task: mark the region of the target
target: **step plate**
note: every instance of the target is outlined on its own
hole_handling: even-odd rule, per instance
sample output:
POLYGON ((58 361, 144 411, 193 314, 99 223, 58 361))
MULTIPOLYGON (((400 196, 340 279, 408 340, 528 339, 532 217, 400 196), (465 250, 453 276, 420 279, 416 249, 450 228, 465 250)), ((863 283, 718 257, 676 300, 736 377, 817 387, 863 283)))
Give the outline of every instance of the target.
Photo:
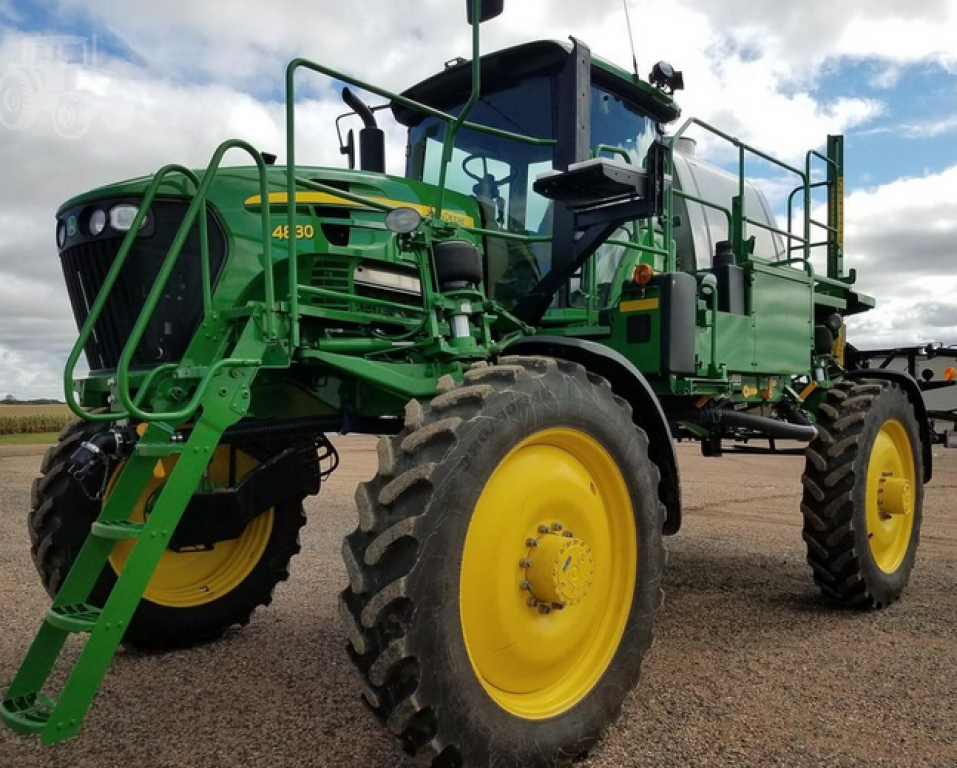
POLYGON ((92 632, 102 611, 98 608, 84 603, 61 606, 53 606, 48 610, 46 619, 49 624, 62 630, 76 633, 85 632, 92 632))
POLYGON ((126 540, 136 538, 140 536, 145 526, 141 523, 125 520, 127 521, 118 521, 104 522, 96 521, 92 524, 91 533, 99 538, 115 540, 126 540))
POLYGON ((25 695, 3 700, 0 704, 0 716, 7 725, 16 732, 24 734, 33 734, 42 732, 48 722, 57 703, 42 693, 31 693, 25 695))

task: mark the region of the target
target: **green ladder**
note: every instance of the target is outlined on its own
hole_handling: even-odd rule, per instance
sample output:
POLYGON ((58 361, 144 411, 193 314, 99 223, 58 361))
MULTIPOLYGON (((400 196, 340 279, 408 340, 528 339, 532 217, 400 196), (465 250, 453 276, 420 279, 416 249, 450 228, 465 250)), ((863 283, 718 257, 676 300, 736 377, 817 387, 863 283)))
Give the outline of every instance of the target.
POLYGON ((158 564, 227 427, 239 420, 248 411, 251 383, 258 372, 264 344, 250 343, 250 326, 237 346, 248 364, 216 372, 201 401, 202 413, 185 442, 171 442, 176 422, 151 422, 124 466, 111 493, 45 617, 39 631, 0 705, 0 716, 10 728, 20 733, 39 734, 47 745, 75 736, 158 564), (87 602, 116 542, 136 539, 134 548, 102 609, 87 602), (89 635, 57 701, 43 692, 68 635, 79 633, 89 635), (159 459, 179 456, 145 523, 130 522, 131 515, 153 473, 159 459))

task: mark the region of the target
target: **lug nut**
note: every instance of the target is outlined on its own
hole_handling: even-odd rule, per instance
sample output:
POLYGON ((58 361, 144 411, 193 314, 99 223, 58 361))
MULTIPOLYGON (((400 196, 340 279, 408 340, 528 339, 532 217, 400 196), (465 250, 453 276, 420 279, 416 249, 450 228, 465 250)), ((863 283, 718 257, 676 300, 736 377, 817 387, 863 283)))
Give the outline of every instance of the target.
POLYGON ((529 547, 533 548, 538 546, 539 544, 538 540, 534 538, 530 538, 526 540, 526 545, 529 547))
POLYGON ((542 604, 538 606, 538 609, 541 614, 548 614, 551 612, 551 608, 546 605, 542 604))
POLYGON ((565 609, 565 605, 561 603, 552 603, 552 609, 558 611, 565 609))
POLYGON ((549 533, 550 529, 547 525, 542 524, 538 526, 538 531, 540 534, 544 534, 549 533))
POLYGON ((523 568, 527 568, 532 567, 532 560, 525 558, 519 561, 519 567, 523 568))
POLYGON ((534 608, 539 606, 539 602, 536 598, 532 597, 530 597, 527 602, 527 606, 534 608))
POLYGON ((520 586, 520 589, 525 590, 530 590, 531 586, 530 582, 526 581, 522 581, 519 586, 520 586))
POLYGON ((556 532, 562 531, 564 527, 562 523, 558 522, 553 522, 550 529, 556 532))
POLYGON ((572 531, 568 530, 563 533, 564 537, 569 538, 574 538, 574 534, 572 531))

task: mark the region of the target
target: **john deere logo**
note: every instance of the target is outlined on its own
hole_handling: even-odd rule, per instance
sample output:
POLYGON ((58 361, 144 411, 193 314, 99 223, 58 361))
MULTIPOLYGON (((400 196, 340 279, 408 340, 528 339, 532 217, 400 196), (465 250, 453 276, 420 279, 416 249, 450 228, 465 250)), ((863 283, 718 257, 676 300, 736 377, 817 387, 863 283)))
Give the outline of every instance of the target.
POLYGON ((70 216, 67 221, 67 234, 71 237, 76 235, 78 229, 77 220, 75 216, 70 216))

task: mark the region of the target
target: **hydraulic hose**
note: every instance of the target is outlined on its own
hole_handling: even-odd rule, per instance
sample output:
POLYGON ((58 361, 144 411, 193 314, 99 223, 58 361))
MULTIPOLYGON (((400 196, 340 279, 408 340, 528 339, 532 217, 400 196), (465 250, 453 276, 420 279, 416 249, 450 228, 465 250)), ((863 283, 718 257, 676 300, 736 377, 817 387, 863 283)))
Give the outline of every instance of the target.
POLYGON ((118 426, 103 432, 95 434, 81 444, 71 456, 67 466, 68 473, 79 481, 83 481, 101 465, 106 466, 110 460, 123 458, 131 454, 139 436, 132 427, 118 426))
POLYGON ((805 442, 809 442, 817 438, 818 430, 814 425, 800 425, 729 409, 704 408, 698 411, 694 420, 703 425, 710 425, 741 428, 750 430, 767 437, 805 442))

